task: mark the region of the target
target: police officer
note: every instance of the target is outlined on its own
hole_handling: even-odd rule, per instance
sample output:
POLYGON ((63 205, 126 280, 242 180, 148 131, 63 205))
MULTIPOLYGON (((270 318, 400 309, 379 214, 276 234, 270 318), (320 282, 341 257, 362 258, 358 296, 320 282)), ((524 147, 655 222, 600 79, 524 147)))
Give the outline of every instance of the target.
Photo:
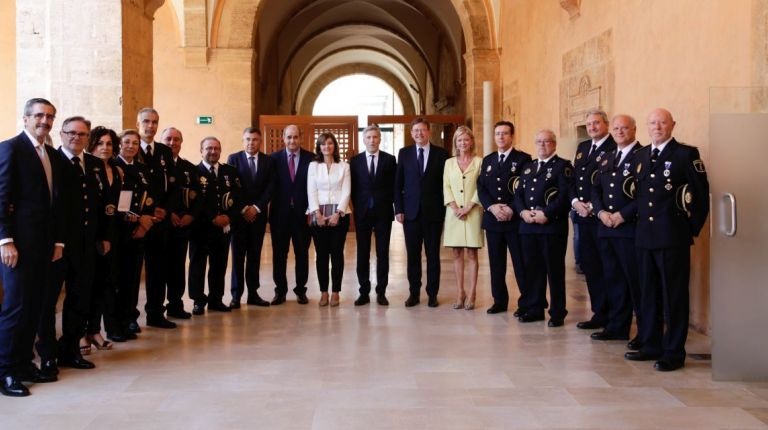
POLYGON ((571 205, 575 213, 573 217, 574 224, 578 226, 578 239, 577 244, 580 263, 580 267, 584 272, 589 293, 593 315, 590 320, 579 322, 576 326, 581 329, 596 329, 604 326, 607 320, 608 312, 602 266, 598 246, 597 228, 598 224, 591 200, 591 188, 595 181, 595 177, 598 168, 607 155, 616 149, 616 145, 609 133, 609 127, 608 118, 605 112, 595 109, 587 112, 586 119, 587 132, 591 138, 578 144, 574 162, 575 175, 571 195, 571 205))
POLYGON ((206 137, 201 141, 200 148, 203 159, 197 167, 201 204, 200 214, 193 224, 190 240, 189 293, 194 302, 193 315, 204 315, 206 305, 210 310, 229 312, 230 308, 223 303, 223 297, 229 250, 231 222, 242 209, 240 194, 241 185, 237 170, 228 164, 219 163, 221 152, 221 142, 215 137, 206 137), (208 265, 208 296, 204 290, 207 263, 208 265))
POLYGON ((508 121, 500 121, 494 125, 494 135, 497 151, 484 157, 477 183, 478 197, 484 209, 482 226, 486 233, 491 277, 491 286, 494 303, 487 311, 490 315, 507 311, 509 297, 506 283, 507 261, 507 251, 511 256, 515 277, 520 294, 514 316, 519 317, 527 312, 526 304, 529 299, 525 285, 525 272, 523 260, 523 252, 519 235, 520 219, 514 208, 514 188, 525 165, 531 161, 530 155, 514 149, 514 125, 508 121))
POLYGON ((516 209, 522 220, 520 227, 526 275, 526 286, 529 299, 526 305, 527 312, 519 317, 520 322, 530 322, 544 320, 544 310, 547 306, 546 293, 546 285, 549 280, 551 302, 549 327, 558 327, 563 325, 566 314, 565 277, 565 254, 567 250, 569 198, 573 168, 571 162, 556 155, 557 142, 555 132, 545 129, 537 132, 535 141, 538 158, 524 167, 520 179, 519 187, 514 196, 516 209))
POLYGON ((172 155, 171 164, 175 174, 168 179, 175 184, 171 192, 176 194, 170 198, 178 203, 172 206, 169 213, 170 223, 170 230, 168 236, 168 251, 166 255, 167 293, 167 316, 180 319, 191 319, 191 313, 185 311, 182 298, 186 288, 186 262, 191 224, 198 215, 200 207, 197 166, 179 156, 183 140, 183 136, 180 130, 170 126, 161 132, 161 141, 171 149, 172 155))
POLYGON ((656 360, 654 367, 659 371, 672 371, 684 366, 689 317, 689 291, 690 247, 704 225, 709 212, 708 196, 709 186, 704 166, 697 148, 677 142, 671 135, 675 124, 670 112, 664 109, 655 109, 648 116, 647 123, 651 144, 638 153, 638 163, 636 168, 638 217, 636 235, 639 263, 639 275, 641 291, 640 333, 642 346, 639 351, 625 353, 625 359, 639 361, 656 360))
MULTIPOLYGON (((609 312, 604 330, 592 333, 591 338, 597 340, 627 340, 631 326, 633 309, 638 316, 640 293, 638 280, 635 242, 636 210, 636 186, 635 175, 637 152, 644 147, 635 140, 636 127, 634 118, 627 115, 615 115, 611 123, 611 134, 618 147, 615 151, 605 155, 599 166, 595 182, 592 188, 592 198, 593 210, 600 222, 597 229, 599 249, 604 273, 606 299, 609 312)), ((627 344, 632 349, 638 349, 638 342, 637 338, 627 344)))

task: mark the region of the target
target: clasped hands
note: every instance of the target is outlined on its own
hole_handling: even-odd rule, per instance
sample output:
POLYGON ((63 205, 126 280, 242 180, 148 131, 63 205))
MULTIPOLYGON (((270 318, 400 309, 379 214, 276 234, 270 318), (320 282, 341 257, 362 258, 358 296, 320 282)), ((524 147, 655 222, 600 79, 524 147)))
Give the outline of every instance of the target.
POLYGON ((489 210, 495 217, 497 221, 502 222, 510 221, 514 214, 514 210, 507 205, 499 203, 490 206, 489 210))
POLYGON ((543 210, 523 210, 521 213, 521 217, 523 221, 529 224, 545 224, 549 221, 543 210))
POLYGON ((615 228, 622 224, 625 221, 623 217, 620 212, 616 212, 612 213, 603 210, 599 212, 598 217, 605 226, 611 228, 615 228))

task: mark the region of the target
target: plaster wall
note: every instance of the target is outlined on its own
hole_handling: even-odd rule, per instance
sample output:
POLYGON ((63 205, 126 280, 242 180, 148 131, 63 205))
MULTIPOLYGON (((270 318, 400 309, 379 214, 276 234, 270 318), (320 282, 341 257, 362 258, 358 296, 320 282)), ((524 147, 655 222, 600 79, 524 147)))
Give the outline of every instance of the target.
POLYGON ((20 123, 20 111, 17 115, 16 90, 16 20, 15 1, 1 1, 0 6, 0 94, 3 94, 0 98, 0 140, 3 140, 17 133, 17 123, 20 123))
MULTIPOLYGON (((564 101, 560 89, 566 67, 565 55, 610 30, 611 40, 602 52, 612 64, 612 74, 605 74, 606 97, 600 104, 609 107, 609 114, 628 113, 638 120, 638 139, 646 145, 649 141, 644 121, 647 114, 654 107, 667 107, 678 122, 673 135, 679 140, 699 147, 704 162, 709 166, 709 88, 719 86, 747 86, 751 84, 752 56, 750 49, 751 0, 714 0, 702 2, 697 0, 583 0, 579 17, 573 20, 557 1, 511 0, 501 2, 500 44, 501 48, 501 82, 505 92, 503 112, 513 112, 516 119, 518 146, 533 153, 533 138, 537 129, 544 127, 562 130, 561 105, 564 101)), ((703 331, 709 330, 708 229, 706 225, 694 248, 691 275, 691 324, 703 331)), ((576 144, 575 133, 566 127, 568 137, 558 142, 558 154, 572 159, 576 144)))

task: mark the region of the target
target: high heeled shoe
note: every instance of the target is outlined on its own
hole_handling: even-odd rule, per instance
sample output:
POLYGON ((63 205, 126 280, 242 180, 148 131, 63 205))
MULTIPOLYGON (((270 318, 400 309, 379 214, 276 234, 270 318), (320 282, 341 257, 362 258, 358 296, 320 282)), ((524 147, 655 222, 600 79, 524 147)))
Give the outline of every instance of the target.
POLYGON ((322 307, 328 306, 329 302, 329 297, 327 292, 322 292, 320 300, 318 304, 321 308, 322 307))
POLYGON ((459 297, 455 303, 452 306, 453 309, 463 309, 466 297, 467 296, 459 296, 459 297))
POLYGON ((98 350, 111 350, 113 346, 112 342, 108 340, 104 340, 101 344, 95 339, 92 337, 90 335, 87 339, 90 344, 94 346, 98 350))
POLYGON ((475 307, 475 299, 472 299, 468 298, 465 303, 464 308, 466 310, 473 310, 475 307))
POLYGON ((330 304, 331 307, 338 307, 340 303, 340 300, 339 293, 333 293, 331 297, 330 304))

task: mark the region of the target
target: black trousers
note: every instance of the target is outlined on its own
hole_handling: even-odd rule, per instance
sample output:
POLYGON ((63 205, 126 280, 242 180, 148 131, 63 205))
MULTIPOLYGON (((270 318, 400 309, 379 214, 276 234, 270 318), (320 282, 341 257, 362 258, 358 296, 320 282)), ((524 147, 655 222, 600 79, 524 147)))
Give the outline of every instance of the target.
POLYGON ((580 223, 578 245, 580 266, 585 275, 590 300, 591 308, 593 313, 592 320, 603 324, 607 322, 609 312, 601 257, 597 234, 598 227, 596 223, 580 223))
POLYGON ((193 231, 190 239, 189 286, 189 294, 196 304, 222 304, 225 284, 225 275, 227 268, 229 253, 230 234, 215 226, 206 226, 193 231), (207 274, 208 286, 208 296, 205 292, 206 266, 208 266, 207 274))
POLYGON ((547 280, 549 283, 549 287, 551 304, 549 313, 552 319, 564 319, 567 314, 565 288, 565 257, 567 246, 567 236, 552 234, 521 234, 527 280, 526 284, 530 299, 526 307, 529 313, 543 315, 548 305, 546 297, 547 280))
POLYGON ((349 229, 349 216, 344 216, 335 227, 313 227, 310 229, 315 246, 316 254, 316 268, 320 291, 327 292, 329 284, 329 258, 331 265, 331 274, 330 279, 333 292, 340 292, 344 268, 344 249, 347 233, 349 229))
POLYGON ((103 316, 105 328, 107 332, 114 332, 120 326, 114 318, 115 310, 115 303, 117 291, 118 262, 116 257, 117 253, 116 244, 113 244, 112 249, 105 255, 97 255, 95 259, 94 276, 94 281, 92 285, 90 307, 86 330, 86 334, 91 335, 96 334, 101 332, 101 321, 103 316))
POLYGON ((118 263, 118 284, 116 298, 114 319, 120 329, 124 329, 128 324, 137 320, 140 314, 138 307, 138 301, 141 277, 141 272, 144 255, 144 239, 132 239, 127 236, 123 236, 118 243, 117 255, 118 263))
POLYGON ((357 261, 356 270, 360 295, 369 295, 371 289, 370 274, 370 263, 371 237, 375 234, 376 250, 376 294, 385 294, 388 283, 389 265, 389 252, 391 233, 393 220, 389 217, 379 217, 369 210, 363 218, 355 221, 355 231, 357 246, 357 261))
POLYGON ((275 283, 275 294, 279 296, 286 296, 288 289, 288 284, 286 272, 287 268, 287 261, 290 244, 292 243, 295 259, 295 279, 296 285, 293 291, 298 294, 305 294, 308 277, 308 251, 311 238, 305 214, 294 211, 289 219, 278 225, 271 224, 271 230, 273 253, 273 279, 275 283))
POLYGON ((426 254, 427 266, 427 278, 426 291, 429 297, 436 297, 439 290, 441 268, 440 263, 440 241, 444 222, 432 222, 423 220, 420 218, 412 221, 405 220, 403 224, 407 256, 407 275, 410 294, 416 296, 420 295, 422 272, 422 245, 426 254))
POLYGON ((643 346, 641 351, 652 354, 661 354, 662 358, 680 364, 686 359, 685 344, 687 339, 689 318, 689 293, 690 249, 689 245, 671 248, 638 250, 639 264, 639 276, 641 292, 640 323, 639 336, 643 346))
POLYGON ((633 312, 639 317, 640 291, 638 273, 638 267, 637 252, 634 238, 607 237, 599 240, 600 251, 603 267, 609 313, 606 328, 608 332, 620 335, 628 335, 630 331, 633 312))
POLYGON ((145 258, 145 279, 146 299, 145 310, 147 317, 157 317, 162 316, 165 310, 164 304, 166 296, 167 274, 166 264, 167 266, 169 224, 167 220, 157 224, 148 232, 146 237, 145 258))
POLYGON ((507 252, 511 257, 514 274, 520 295, 517 304, 518 309, 525 313, 530 299, 526 283, 525 265, 523 259, 522 244, 518 229, 498 232, 486 230, 486 234, 491 280, 491 287, 494 304, 505 309, 508 307, 509 297, 506 281, 507 265, 507 252))
POLYGON ((186 268, 190 229, 189 227, 179 228, 175 227, 170 230, 168 237, 168 252, 166 257, 167 289, 167 298, 168 302, 167 309, 170 311, 183 311, 183 296, 186 289, 186 268))
POLYGON ((37 352, 43 360, 59 357, 70 357, 79 355, 79 339, 85 335, 88 318, 90 314, 90 303, 96 253, 95 242, 89 242, 84 249, 75 251, 79 254, 75 260, 67 253, 73 251, 65 249, 63 258, 53 263, 52 280, 43 296, 43 302, 38 330, 37 352), (56 306, 63 285, 67 285, 62 312, 62 336, 58 344, 56 338, 56 306))
POLYGON ((232 233, 231 242, 232 255, 231 288, 231 295, 234 300, 239 300, 247 288, 249 297, 255 294, 260 286, 260 260, 266 228, 266 214, 259 214, 254 222, 239 224, 232 233))

